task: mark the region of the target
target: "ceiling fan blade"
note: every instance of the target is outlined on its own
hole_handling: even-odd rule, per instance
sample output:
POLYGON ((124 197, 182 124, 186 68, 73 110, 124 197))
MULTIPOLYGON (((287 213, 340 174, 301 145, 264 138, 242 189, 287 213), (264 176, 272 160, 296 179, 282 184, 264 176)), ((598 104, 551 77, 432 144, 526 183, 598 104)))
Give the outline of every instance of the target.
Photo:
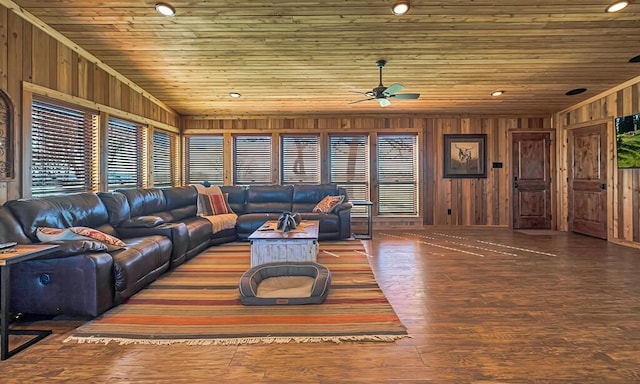
POLYGON ((404 89, 405 88, 403 85, 396 83, 394 83, 383 91, 383 95, 384 94, 387 96, 389 96, 404 89))
POLYGON ((381 107, 385 107, 391 104, 392 103, 388 100, 384 98, 379 98, 377 99, 381 107))
POLYGON ((365 101, 373 100, 376 98, 368 98, 366 99, 365 99, 354 101, 347 104, 352 104, 359 103, 365 101))
POLYGON ((388 97, 392 97, 400 99, 418 99, 420 95, 419 93, 405 93, 401 94, 393 94, 388 97))

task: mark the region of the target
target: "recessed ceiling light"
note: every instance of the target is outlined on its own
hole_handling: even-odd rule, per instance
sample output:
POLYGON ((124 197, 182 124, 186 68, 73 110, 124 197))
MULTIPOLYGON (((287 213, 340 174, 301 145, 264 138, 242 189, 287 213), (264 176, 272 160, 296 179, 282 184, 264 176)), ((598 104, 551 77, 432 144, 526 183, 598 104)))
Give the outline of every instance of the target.
POLYGON ((640 55, 633 57, 630 59, 629 60, 630 63, 639 63, 640 61, 640 55))
POLYGON ((497 90, 493 92, 492 91, 491 96, 495 97, 500 96, 504 94, 504 91, 500 90, 497 90))
POLYGON ((407 13, 410 8, 410 2, 407 0, 397 0, 399 1, 395 1, 391 8, 394 15, 402 15, 406 13, 407 13))
POLYGON ((235 98, 240 98, 241 96, 241 94, 237 92, 230 92, 229 95, 230 97, 235 98))
POLYGON ((617 12, 625 8, 629 5, 629 1, 618 1, 606 7, 606 12, 611 13, 617 12))
POLYGON ((161 14, 165 16, 170 17, 175 16, 175 10, 171 5, 164 3, 157 3, 155 6, 156 11, 161 14))
POLYGON ((575 88, 577 89, 573 89, 566 92, 565 95, 569 96, 573 95, 577 95, 585 92, 588 90, 585 88, 575 88))

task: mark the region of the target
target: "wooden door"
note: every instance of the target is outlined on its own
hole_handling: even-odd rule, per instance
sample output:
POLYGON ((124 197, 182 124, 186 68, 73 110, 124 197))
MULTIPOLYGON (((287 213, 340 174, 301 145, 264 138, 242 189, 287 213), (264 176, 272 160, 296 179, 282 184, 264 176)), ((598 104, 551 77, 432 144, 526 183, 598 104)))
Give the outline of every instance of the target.
POLYGON ((551 229, 551 197, 550 154, 550 133, 516 133, 512 134, 513 176, 513 229, 551 229))
POLYGON ((607 124, 599 124, 591 127, 572 130, 569 132, 568 147, 568 168, 569 178, 568 182, 569 230, 575 232, 605 239, 607 238, 607 205, 606 178, 607 161, 606 152, 607 124))

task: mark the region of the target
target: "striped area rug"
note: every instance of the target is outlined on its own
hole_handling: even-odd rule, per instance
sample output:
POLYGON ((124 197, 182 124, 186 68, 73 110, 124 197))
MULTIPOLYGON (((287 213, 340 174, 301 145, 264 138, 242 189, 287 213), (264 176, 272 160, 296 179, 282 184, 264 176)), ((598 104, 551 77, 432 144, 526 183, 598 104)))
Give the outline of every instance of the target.
POLYGON ((332 286, 325 303, 318 305, 245 306, 241 304, 238 287, 239 279, 250 263, 250 245, 241 242, 212 247, 159 279, 124 303, 76 329, 65 341, 131 344, 167 344, 180 343, 198 345, 234 345, 264 343, 365 341, 392 341, 407 336, 406 330, 376 282, 362 244, 357 241, 321 242, 318 262, 327 266, 332 271, 332 286))

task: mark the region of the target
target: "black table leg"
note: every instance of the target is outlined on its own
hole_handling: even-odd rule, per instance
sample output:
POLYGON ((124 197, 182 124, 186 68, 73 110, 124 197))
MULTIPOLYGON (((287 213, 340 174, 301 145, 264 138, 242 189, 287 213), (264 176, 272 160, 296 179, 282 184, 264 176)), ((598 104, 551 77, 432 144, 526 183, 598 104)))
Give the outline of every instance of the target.
POLYGON ((0 267, 0 333, 0 360, 5 360, 19 352, 25 349, 43 339, 53 332, 50 330, 9 330, 9 314, 10 292, 10 266, 6 265, 0 267), (25 342, 11 350, 9 348, 9 335, 29 335, 36 336, 25 342))

